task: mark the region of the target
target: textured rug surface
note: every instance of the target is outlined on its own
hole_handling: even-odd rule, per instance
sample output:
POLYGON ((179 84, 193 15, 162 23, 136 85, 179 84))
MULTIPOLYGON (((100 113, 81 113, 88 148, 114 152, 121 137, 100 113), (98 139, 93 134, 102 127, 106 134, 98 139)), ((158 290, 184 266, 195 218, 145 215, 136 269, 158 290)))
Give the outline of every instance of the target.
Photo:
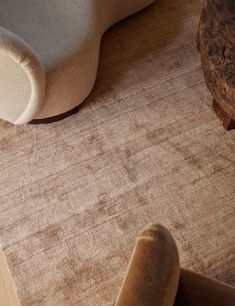
POLYGON ((156 4, 112 28, 103 38, 98 78, 93 92, 81 107, 79 112, 66 120, 49 125, 16 127, 0 121, 0 243, 5 254, 23 306, 61 306, 84 305, 109 306, 113 305, 126 269, 138 232, 149 222, 161 223, 171 230, 178 244, 182 266, 229 283, 235 285, 235 259, 234 255, 235 231, 235 131, 226 132, 212 110, 211 97, 205 86, 196 45, 196 35, 201 6, 201 2, 197 0, 177 0, 173 1, 159 0, 156 4))

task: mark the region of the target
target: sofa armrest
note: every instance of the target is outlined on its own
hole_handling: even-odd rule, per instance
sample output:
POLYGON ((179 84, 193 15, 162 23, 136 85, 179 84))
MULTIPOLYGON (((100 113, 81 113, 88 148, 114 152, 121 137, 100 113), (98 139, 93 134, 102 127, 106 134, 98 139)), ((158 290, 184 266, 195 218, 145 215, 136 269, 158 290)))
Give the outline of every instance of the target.
POLYGON ((34 52, 29 45, 16 35, 6 29, 0 27, 0 119, 6 120, 15 124, 23 124, 31 121, 42 107, 42 103, 44 99, 45 89, 45 72, 39 60, 34 52))

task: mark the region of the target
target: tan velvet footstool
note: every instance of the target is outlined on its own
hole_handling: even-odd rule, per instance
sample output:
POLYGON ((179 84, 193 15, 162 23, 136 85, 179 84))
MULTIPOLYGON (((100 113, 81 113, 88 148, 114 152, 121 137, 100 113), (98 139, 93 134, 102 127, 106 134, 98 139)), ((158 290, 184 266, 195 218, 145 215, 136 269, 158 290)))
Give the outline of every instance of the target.
POLYGON ((97 70, 101 37, 106 30, 115 23, 153 3, 156 0, 71 0, 67 1, 61 0, 0 0, 0 98, 0 119, 17 124, 24 124, 30 122, 34 119, 50 118, 61 115, 70 114, 89 94, 94 84, 97 70))
POLYGON ((160 225, 148 225, 139 236, 130 262, 126 276, 119 293, 115 306, 208 306, 235 306, 235 288, 221 282, 205 277, 201 275, 184 269, 180 269, 179 258, 175 241, 169 231, 164 227, 160 225))

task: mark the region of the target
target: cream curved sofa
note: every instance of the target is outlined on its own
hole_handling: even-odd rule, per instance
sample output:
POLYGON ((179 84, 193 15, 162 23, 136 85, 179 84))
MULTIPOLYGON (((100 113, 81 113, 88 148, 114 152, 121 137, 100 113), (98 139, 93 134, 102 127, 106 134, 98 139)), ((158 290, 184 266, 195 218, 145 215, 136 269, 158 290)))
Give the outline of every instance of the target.
POLYGON ((89 94, 94 84, 97 70, 101 37, 106 30, 113 24, 153 3, 156 0, 71 0, 67 1, 61 0, 0 0, 0 98, 0 118, 15 124, 24 124, 30 122, 34 119, 50 118, 70 111, 82 102, 89 94))

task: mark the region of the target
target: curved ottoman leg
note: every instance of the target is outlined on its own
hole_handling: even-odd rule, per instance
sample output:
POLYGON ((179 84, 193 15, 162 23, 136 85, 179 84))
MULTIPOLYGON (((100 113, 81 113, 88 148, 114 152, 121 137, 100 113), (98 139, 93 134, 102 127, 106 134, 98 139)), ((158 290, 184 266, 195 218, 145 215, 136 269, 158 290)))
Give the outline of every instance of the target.
POLYGON ((147 225, 139 236, 129 265, 127 273, 115 305, 118 306, 173 306, 178 286, 180 269, 178 253, 176 245, 170 233, 165 227, 158 225, 147 225))

